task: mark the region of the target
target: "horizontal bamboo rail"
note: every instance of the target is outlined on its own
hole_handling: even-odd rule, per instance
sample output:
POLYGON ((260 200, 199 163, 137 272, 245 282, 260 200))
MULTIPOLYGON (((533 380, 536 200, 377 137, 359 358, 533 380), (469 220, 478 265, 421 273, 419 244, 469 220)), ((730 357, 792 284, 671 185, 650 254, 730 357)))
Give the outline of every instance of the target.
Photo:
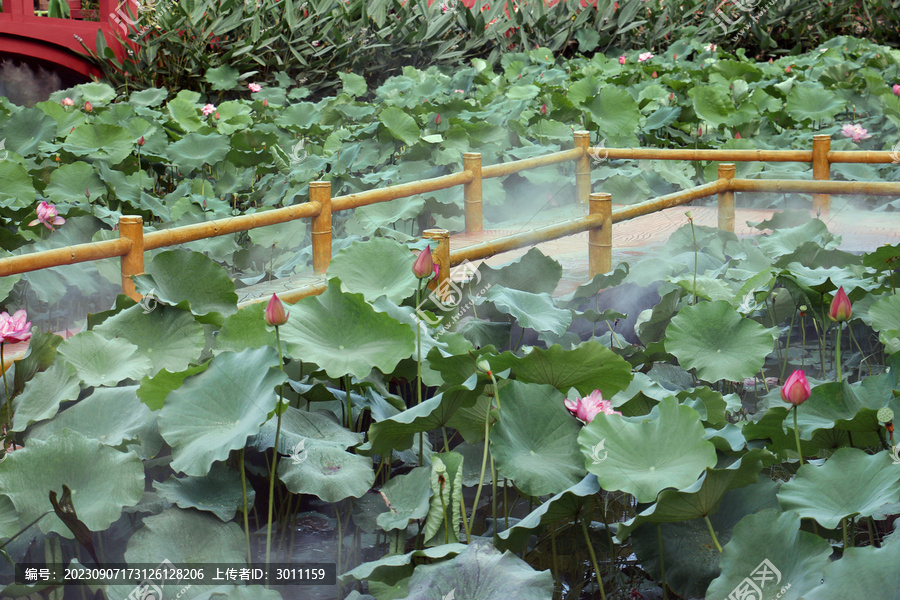
POLYGON ((0 277, 33 271, 41 269, 122 256, 126 255, 131 249, 131 241, 126 238, 115 239, 81 244, 10 257, 0 258, 0 277))
MULTIPOLYGON (((120 220, 119 239, 95 242, 0 259, 0 277, 79 262, 121 257, 123 293, 140 300, 133 287, 132 276, 143 272, 143 255, 146 251, 305 218, 312 219, 314 270, 323 274, 331 259, 331 213, 463 185, 466 232, 482 231, 482 180, 574 160, 576 201, 588 205, 591 212, 587 216, 452 251, 444 260, 455 266, 466 260, 484 259, 499 253, 590 230, 589 251, 591 274, 608 271, 611 253, 611 224, 715 195, 719 196, 719 226, 733 230, 734 212, 734 192, 788 192, 813 193, 813 209, 827 213, 831 193, 848 194, 900 195, 900 183, 830 181, 830 163, 896 163, 896 154, 885 151, 831 151, 829 135, 814 135, 812 150, 654 149, 622 149, 590 147, 588 132, 574 132, 574 148, 542 156, 482 167, 480 153, 464 153, 463 170, 449 175, 331 198, 329 182, 310 182, 310 202, 278 209, 146 233, 139 216, 123 216, 120 220), (612 211, 609 194, 590 194, 590 159, 633 159, 711 161, 808 162, 813 166, 813 180, 798 181, 734 179, 734 165, 719 164, 719 180, 612 211)), ((314 285, 280 294, 288 302, 325 291, 325 285, 314 285)))

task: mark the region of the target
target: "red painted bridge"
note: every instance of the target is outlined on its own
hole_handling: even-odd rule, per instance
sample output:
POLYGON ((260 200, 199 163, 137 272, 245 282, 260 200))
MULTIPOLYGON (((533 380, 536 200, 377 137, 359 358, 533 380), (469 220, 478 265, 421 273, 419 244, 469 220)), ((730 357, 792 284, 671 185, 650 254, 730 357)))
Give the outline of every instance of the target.
POLYGON ((79 39, 92 51, 96 51, 98 32, 102 31, 109 46, 120 60, 124 57, 124 49, 118 41, 118 34, 123 34, 131 21, 129 14, 137 14, 137 4, 135 0, 99 0, 99 10, 90 11, 82 10, 80 0, 69 0, 71 18, 53 18, 35 15, 35 0, 2 0, 3 11, 0 15, 0 56, 40 60, 84 77, 99 76, 99 72, 84 55, 84 50, 79 39))

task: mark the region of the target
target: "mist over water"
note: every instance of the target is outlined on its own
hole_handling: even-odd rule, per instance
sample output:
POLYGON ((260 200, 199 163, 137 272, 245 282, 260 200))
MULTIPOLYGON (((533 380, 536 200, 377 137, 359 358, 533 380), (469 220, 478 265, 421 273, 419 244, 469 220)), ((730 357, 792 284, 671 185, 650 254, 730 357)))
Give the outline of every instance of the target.
POLYGON ((47 70, 40 66, 35 68, 30 65, 7 59, 0 62, 0 96, 5 96, 14 104, 32 107, 36 103, 48 100, 51 93, 65 87, 59 74, 47 70))

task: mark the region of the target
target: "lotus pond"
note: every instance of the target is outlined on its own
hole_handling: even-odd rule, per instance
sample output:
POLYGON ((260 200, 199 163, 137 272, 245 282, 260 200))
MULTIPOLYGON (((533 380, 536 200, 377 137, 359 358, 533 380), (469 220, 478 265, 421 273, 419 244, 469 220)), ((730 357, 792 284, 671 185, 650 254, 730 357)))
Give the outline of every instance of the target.
MULTIPOLYGON (((0 323, 8 344, 30 332, 29 351, 7 366, 0 395, 5 431, 0 476, 0 594, 10 598, 258 598, 463 600, 639 598, 774 599, 894 599, 900 582, 900 547, 893 523, 900 510, 900 456, 891 421, 900 407, 899 245, 848 253, 801 196, 757 227, 763 234, 749 238, 688 223, 653 256, 623 264, 560 296, 561 264, 536 249, 505 265, 470 265, 453 273, 458 304, 438 304, 425 287, 430 270, 417 261, 420 225, 461 223, 458 198, 439 194, 364 209, 335 223, 341 234, 323 292, 278 310, 277 302, 238 307, 239 288, 306 268, 308 237, 285 225, 152 253, 135 281, 142 303, 115 293, 115 261, 41 271, 2 280, 8 314, 0 323), (23 583, 23 564, 156 565, 166 560, 176 565, 334 564, 337 583, 325 586, 172 585, 23 583), (41 327, 26 328, 13 309, 40 316, 41 327), (77 288, 85 299, 69 307, 59 304, 77 288), (76 324, 64 337, 47 332, 76 324)), ((9 224, 0 241, 13 254, 110 237, 119 213, 142 214, 156 228, 264 209, 305 193, 306 181, 328 175, 336 193, 446 172, 457 165, 459 150, 480 149, 502 160, 560 149, 578 118, 612 145, 790 146, 807 142, 811 128, 836 133, 849 123, 896 132, 899 100, 885 80, 899 74, 895 53, 839 38, 816 54, 767 65, 682 44, 698 61, 669 56, 626 66, 602 57, 555 67, 543 51, 513 56, 497 74, 477 64, 454 75, 409 70, 378 89, 375 103, 359 101, 366 81, 345 75, 343 94, 313 103, 300 88, 265 88, 252 100, 218 100, 149 89, 118 100, 106 85, 87 84, 27 110, 3 104, 2 134, 7 136, 0 207, 9 224), (65 221, 33 205, 34 197, 55 203, 65 221), (415 103, 401 91, 415 88, 436 104, 415 103)), ((685 186, 715 171, 715 165, 603 165, 593 168, 598 185, 624 203, 685 186)), ((543 170, 484 186, 488 204, 528 192, 565 189, 565 172, 543 170)), ((834 166, 835 178, 877 180, 897 166, 834 166)), ((833 147, 882 149, 884 139, 836 139, 833 147)), ((897 204, 861 198, 866 209, 889 211, 897 204)))

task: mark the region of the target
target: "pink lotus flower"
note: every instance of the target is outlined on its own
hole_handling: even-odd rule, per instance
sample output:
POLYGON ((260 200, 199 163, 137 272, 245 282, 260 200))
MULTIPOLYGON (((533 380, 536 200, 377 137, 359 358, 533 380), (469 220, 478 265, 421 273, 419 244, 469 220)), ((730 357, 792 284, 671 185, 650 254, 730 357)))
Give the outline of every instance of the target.
POLYGON ((283 304, 276 294, 273 294, 265 310, 264 315, 265 320, 268 325, 277 327, 286 323, 287 322, 289 313, 285 309, 283 304))
POLYGON ((867 130, 859 124, 849 124, 843 126, 841 132, 845 137, 849 137, 855 142, 872 137, 871 135, 867 134, 867 130))
POLYGON ((613 410, 611 402, 603 399, 600 390, 594 390, 589 396, 582 398, 578 398, 574 401, 566 399, 565 404, 566 408, 577 418, 586 423, 590 423, 598 414, 602 413, 610 415, 621 415, 621 412, 613 410))
POLYGON ((208 116, 216 111, 216 109, 214 105, 210 104, 206 104, 206 105, 202 107, 201 111, 203 115, 204 116, 208 116))
POLYGON ((641 54, 640 53, 638 61, 640 62, 644 62, 648 60, 654 56, 651 52, 646 52, 641 54))
POLYGON ((420 252, 413 265, 413 272, 416 277, 420 279, 428 278, 437 274, 431 251, 430 246, 427 246, 426 249, 420 252))
POLYGON ((29 223, 29 226, 34 226, 43 223, 49 230, 55 230, 54 225, 61 225, 65 223, 65 219, 59 216, 58 215, 58 211, 55 206, 44 201, 42 201, 38 206, 36 210, 37 214, 37 218, 29 223))
POLYGON ((805 377, 805 373, 801 370, 795 370, 788 378, 781 390, 781 396, 784 401, 797 407, 809 398, 811 391, 810 385, 805 377))
POLYGON ((249 83, 248 86, 249 90, 254 93, 261 91, 262 87, 259 84, 255 83, 249 83))
POLYGON ((618 59, 619 64, 622 65, 626 64, 626 62, 627 60, 625 55, 621 55, 618 59))
POLYGON ((894 84, 892 88, 894 95, 900 96, 900 84, 894 84))
POLYGON ((27 322, 27 315, 25 309, 20 309, 11 316, 6 312, 0 313, 0 343, 5 343, 9 342, 14 343, 23 342, 29 340, 31 336, 31 322, 27 322))
POLYGON ((849 320, 852 314, 852 306, 850 301, 842 286, 841 285, 832 300, 829 311, 829 317, 832 321, 841 322, 849 320))
POLYGON ((74 104, 73 100, 71 100, 71 98, 66 97, 61 101, 61 105, 64 106, 73 106, 74 104))

